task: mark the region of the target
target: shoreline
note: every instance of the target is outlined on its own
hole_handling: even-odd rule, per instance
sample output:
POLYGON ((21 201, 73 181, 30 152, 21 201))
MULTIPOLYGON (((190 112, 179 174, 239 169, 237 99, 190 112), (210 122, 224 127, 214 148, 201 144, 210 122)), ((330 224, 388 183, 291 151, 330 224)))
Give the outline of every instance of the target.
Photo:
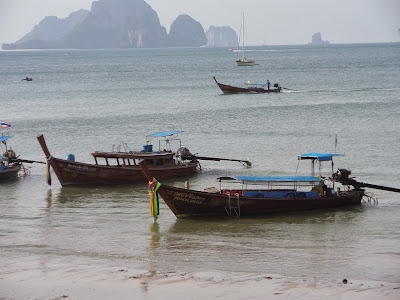
POLYGON ((353 300, 386 299, 400 299, 400 283, 395 283, 353 280, 349 279, 346 285, 341 281, 323 280, 308 278, 298 278, 261 276, 245 279, 234 279, 230 277, 215 279, 213 273, 201 273, 197 274, 181 273, 160 273, 156 271, 134 272, 121 269, 110 272, 92 272, 81 269, 60 267, 61 270, 45 270, 37 268, 24 268, 11 270, 5 266, 1 267, 0 287, 0 299, 7 299, 101 299, 173 299, 207 299, 211 297, 221 299, 267 299, 270 295, 277 299, 349 299, 353 300))

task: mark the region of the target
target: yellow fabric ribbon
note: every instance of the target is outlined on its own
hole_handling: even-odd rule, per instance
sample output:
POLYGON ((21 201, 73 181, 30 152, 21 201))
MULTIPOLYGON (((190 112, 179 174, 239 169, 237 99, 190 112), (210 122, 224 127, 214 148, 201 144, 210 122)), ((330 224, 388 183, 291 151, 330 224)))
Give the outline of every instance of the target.
POLYGON ((150 210, 151 214, 154 218, 154 221, 156 221, 159 214, 159 203, 157 191, 161 185, 154 177, 153 180, 148 182, 150 183, 148 185, 149 190, 150 202, 150 210))

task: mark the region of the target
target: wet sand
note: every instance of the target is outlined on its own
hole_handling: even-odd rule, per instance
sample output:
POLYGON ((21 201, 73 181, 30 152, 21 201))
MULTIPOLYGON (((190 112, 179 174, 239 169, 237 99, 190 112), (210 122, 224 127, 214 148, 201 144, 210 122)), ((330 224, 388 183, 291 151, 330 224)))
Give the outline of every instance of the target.
POLYGON ((155 272, 134 272, 127 270, 115 270, 106 274, 102 273, 85 272, 80 267, 80 270, 62 268, 62 271, 21 268, 15 269, 2 267, 0 279, 0 299, 209 299, 213 298, 224 299, 272 299, 349 299, 353 300, 386 299, 400 299, 400 283, 370 282, 353 281, 349 278, 345 285, 343 279, 336 282, 302 278, 272 277, 268 276, 242 280, 238 280, 227 278, 216 279, 210 274, 190 274, 182 273, 162 274, 155 272))

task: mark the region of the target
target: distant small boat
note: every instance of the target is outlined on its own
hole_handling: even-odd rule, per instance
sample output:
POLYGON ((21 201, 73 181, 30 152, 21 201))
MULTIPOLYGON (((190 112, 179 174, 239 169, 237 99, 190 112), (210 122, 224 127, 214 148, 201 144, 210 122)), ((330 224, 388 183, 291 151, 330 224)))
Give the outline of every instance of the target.
POLYGON ((27 77, 21 80, 22 81, 32 81, 33 79, 32 78, 27 76, 27 77))
POLYGON ((238 66, 253 66, 257 65, 254 59, 245 57, 245 52, 244 39, 245 31, 244 12, 243 14, 240 35, 239 39, 238 50, 241 50, 242 54, 242 57, 237 59, 236 62, 238 66), (240 49, 240 38, 242 41, 242 49, 240 49))
POLYGON ((281 92, 282 88, 283 87, 280 87, 278 83, 275 83, 273 88, 268 89, 268 88, 267 84, 253 83, 247 83, 246 86, 248 87, 237 87, 219 83, 214 76, 214 77, 213 77, 216 83, 224 94, 228 94, 247 93, 277 93, 281 92))
POLYGON ((253 66, 258 65, 255 62, 255 60, 251 58, 241 57, 243 58, 241 58, 237 60, 236 61, 238 66, 253 66))

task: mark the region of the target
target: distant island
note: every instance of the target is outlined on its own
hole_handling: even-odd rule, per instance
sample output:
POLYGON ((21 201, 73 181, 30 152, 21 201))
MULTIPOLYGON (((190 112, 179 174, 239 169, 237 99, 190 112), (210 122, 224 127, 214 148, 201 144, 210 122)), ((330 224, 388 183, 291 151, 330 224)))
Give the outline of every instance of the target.
POLYGON ((102 49, 127 48, 187 47, 195 47, 206 46, 211 47, 232 46, 237 45, 238 36, 231 27, 218 27, 212 26, 208 29, 206 34, 201 24, 188 15, 179 15, 172 24, 168 35, 165 28, 161 26, 157 13, 143 0, 99 0, 93 2, 90 10, 81 10, 72 13, 64 20, 53 16, 46 17, 27 34, 22 38, 14 43, 1 45, 3 50, 27 49, 102 49))
POLYGON ((238 37, 235 31, 230 27, 225 26, 221 27, 210 26, 210 27, 206 32, 207 42, 207 46, 212 47, 237 47, 238 43, 238 37))
POLYGON ((307 45, 326 45, 330 44, 330 42, 326 40, 322 40, 322 36, 320 32, 317 33, 315 33, 312 37, 312 41, 307 45))

